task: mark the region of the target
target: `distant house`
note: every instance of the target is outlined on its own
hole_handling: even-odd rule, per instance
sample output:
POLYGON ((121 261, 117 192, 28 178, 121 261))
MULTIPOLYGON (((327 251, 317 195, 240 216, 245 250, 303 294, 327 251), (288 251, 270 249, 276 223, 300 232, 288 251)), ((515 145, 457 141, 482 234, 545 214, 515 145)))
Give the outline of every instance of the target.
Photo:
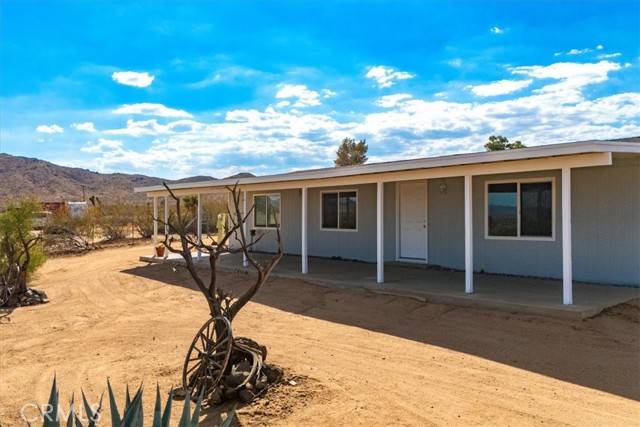
POLYGON ((42 207, 43 211, 46 211, 51 213, 55 213, 59 211, 63 210, 66 208, 65 203, 64 201, 59 201, 55 202, 42 202, 42 207))
POLYGON ((70 216, 73 217, 79 217, 83 215, 84 215, 87 210, 88 205, 87 202, 66 202, 66 207, 70 216))
MULTIPOLYGON (((474 291, 474 271, 562 279, 563 304, 573 304, 573 281, 640 286, 640 144, 632 141, 583 141, 503 151, 453 155, 343 167, 305 170, 282 174, 171 185, 172 190, 181 195, 223 192, 225 186, 238 182, 244 194, 244 207, 256 206, 247 228, 263 233, 279 225, 286 253, 301 255, 301 272, 308 273, 309 256, 362 260, 377 264, 376 282, 384 283, 385 262, 426 263, 466 271, 464 289, 468 294, 474 291)), ((167 194, 161 185, 135 189, 157 200, 167 194)), ((258 249, 269 252, 274 249, 274 240, 264 239, 258 249)))

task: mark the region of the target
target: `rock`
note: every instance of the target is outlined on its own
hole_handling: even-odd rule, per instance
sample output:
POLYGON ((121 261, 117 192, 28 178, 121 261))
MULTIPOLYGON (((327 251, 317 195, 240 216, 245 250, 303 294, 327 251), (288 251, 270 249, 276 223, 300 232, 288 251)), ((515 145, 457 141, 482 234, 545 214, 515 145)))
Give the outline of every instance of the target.
POLYGON ((209 403, 212 405, 217 405, 221 403, 223 399, 223 393, 220 387, 216 387, 212 392, 210 395, 209 399, 209 403))
POLYGON ((268 379, 267 379, 266 375, 262 374, 258 380, 256 382, 255 386, 256 390, 262 390, 267 387, 268 383, 268 379))
POLYGON ((232 400, 236 398, 238 396, 238 392, 234 390, 230 389, 226 389, 223 394, 224 401, 225 400, 232 400))
POLYGON ((267 347, 263 345, 260 345, 260 349, 262 357, 262 361, 264 362, 267 358, 267 347))
POLYGON ((237 387, 243 383, 248 376, 248 372, 241 372, 237 373, 232 373, 224 377, 224 385, 230 388, 233 388, 237 387))
POLYGON ((263 364, 263 372, 267 379, 268 383, 273 383, 278 382, 282 378, 283 374, 283 369, 275 365, 267 364, 263 364))
POLYGON ((176 400, 184 400, 186 397, 186 391, 184 388, 180 387, 173 390, 173 399, 176 400))
POLYGON ((247 374, 248 376, 252 369, 252 364, 248 362, 250 361, 244 360, 233 366, 232 367, 232 373, 235 373, 246 372, 246 376, 247 374))
POLYGON ((247 389, 243 389, 238 392, 238 398, 244 403, 249 403, 253 400, 255 396, 253 392, 247 389))

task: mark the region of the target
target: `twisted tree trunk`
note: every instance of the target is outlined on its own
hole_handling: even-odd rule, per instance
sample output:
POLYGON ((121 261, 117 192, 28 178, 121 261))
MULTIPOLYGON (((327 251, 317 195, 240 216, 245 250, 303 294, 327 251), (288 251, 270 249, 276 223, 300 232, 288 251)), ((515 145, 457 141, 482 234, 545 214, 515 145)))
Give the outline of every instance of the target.
POLYGON ((262 235, 248 244, 243 226, 253 211, 253 205, 247 213, 240 210, 241 193, 237 184, 228 188, 233 206, 226 208, 230 223, 221 240, 214 243, 213 237, 207 233, 210 244, 198 239, 190 233, 194 220, 183 215, 180 200, 165 183, 164 185, 176 205, 176 214, 166 222, 153 218, 165 226, 168 231, 162 242, 168 251, 180 254, 194 282, 207 301, 211 317, 200 330, 188 351, 183 372, 183 383, 185 388, 191 388, 191 396, 197 397, 201 391, 212 404, 237 397, 246 402, 265 391, 269 384, 279 380, 283 370, 265 363, 267 352, 265 347, 248 338, 234 337, 232 331, 232 322, 245 305, 250 301, 266 282, 275 267, 282 257, 283 251, 279 227, 276 228, 277 251, 270 259, 263 263, 254 258, 250 251, 262 239, 262 235), (256 274, 255 282, 240 295, 235 296, 218 286, 216 269, 219 256, 227 253, 244 255, 256 274), (200 275, 192 256, 193 249, 205 254, 209 257, 210 276, 208 282, 200 275), (178 236, 179 248, 172 247, 174 235, 178 236), (233 237, 239 246, 233 249, 229 243, 233 237))

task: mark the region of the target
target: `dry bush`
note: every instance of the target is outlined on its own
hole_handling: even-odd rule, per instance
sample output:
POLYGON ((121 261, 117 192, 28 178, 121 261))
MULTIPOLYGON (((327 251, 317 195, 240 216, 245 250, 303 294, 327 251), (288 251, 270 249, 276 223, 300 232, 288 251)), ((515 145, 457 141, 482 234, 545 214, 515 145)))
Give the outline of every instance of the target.
POLYGON ((46 250, 50 253, 58 253, 75 252, 95 249, 95 242, 98 236, 98 214, 97 209, 93 206, 89 206, 84 214, 77 216, 71 216, 66 209, 62 209, 52 214, 49 218, 44 230, 46 250))
POLYGON ((98 211, 98 223, 103 241, 110 242, 121 240, 126 238, 134 219, 132 206, 126 203, 100 204, 97 205, 98 211))

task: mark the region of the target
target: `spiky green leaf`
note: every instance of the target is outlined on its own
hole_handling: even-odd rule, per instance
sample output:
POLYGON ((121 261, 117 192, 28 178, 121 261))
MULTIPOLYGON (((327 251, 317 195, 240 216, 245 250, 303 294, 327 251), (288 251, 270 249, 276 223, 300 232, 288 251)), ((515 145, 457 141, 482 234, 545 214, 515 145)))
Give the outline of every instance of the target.
POLYGON ((186 389, 186 395, 184 400, 184 404, 182 414, 179 422, 178 427, 189 427, 190 421, 190 405, 191 395, 190 390, 186 389))
POLYGON ((169 425, 171 414, 173 395, 174 391, 173 390, 173 385, 169 393, 164 412, 162 418, 162 427, 169 427, 169 425))
POLYGON ((198 427, 200 415, 201 406, 204 394, 204 388, 202 388, 195 407, 192 417, 191 422, 191 426, 189 427, 198 427))
POLYGON ((43 414, 44 422, 42 427, 61 427, 58 418, 59 393, 57 387, 57 380, 55 374, 54 377, 51 389, 47 410, 43 414))
POLYGON ((115 398, 109 379, 107 379, 109 398, 110 411, 111 415, 112 427, 119 427, 122 422, 117 405, 115 398))
POLYGON ((133 398, 130 402, 123 416, 121 423, 119 427, 136 427, 142 408, 142 394, 143 390, 142 385, 136 393, 133 398))
POLYGON ((156 392, 156 397, 154 410, 154 414, 153 418, 152 427, 162 427, 162 418, 161 420, 162 415, 161 400, 159 386, 157 383, 156 392))
POLYGON ((236 411, 237 403, 236 401, 227 413, 227 416, 225 420, 220 425, 220 427, 230 427, 232 424, 233 420, 236 415, 236 411))
POLYGON ((131 401, 128 384, 126 386, 125 406, 125 412, 127 407, 128 408, 131 404, 131 401))
POLYGON ((69 416, 67 420, 67 427, 74 427, 76 419, 76 417, 74 405, 74 395, 72 394, 70 405, 70 409, 69 416))
POLYGON ((81 390, 84 408, 87 415, 88 421, 89 419, 88 427, 96 427, 96 425, 102 405, 103 394, 101 395, 98 408, 97 408, 95 414, 87 401, 85 393, 81 390))

